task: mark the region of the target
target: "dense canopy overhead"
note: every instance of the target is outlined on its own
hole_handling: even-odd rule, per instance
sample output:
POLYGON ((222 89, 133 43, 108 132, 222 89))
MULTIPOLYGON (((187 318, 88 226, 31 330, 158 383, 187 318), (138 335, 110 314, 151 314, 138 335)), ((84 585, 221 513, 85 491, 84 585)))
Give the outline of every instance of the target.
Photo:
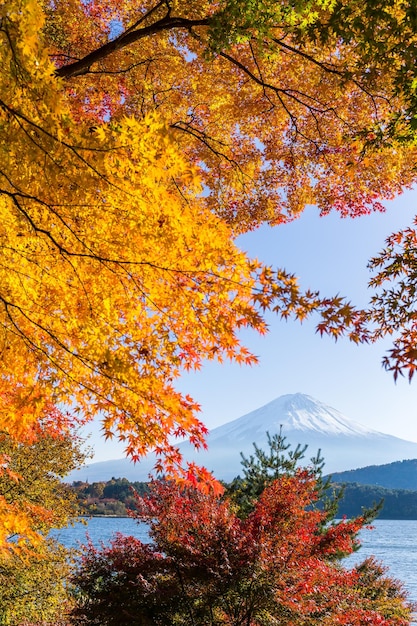
MULTIPOLYGON (((135 459, 155 447, 169 471, 180 471, 171 436, 190 436, 195 445, 203 445, 204 427, 197 418, 195 401, 176 392, 174 382, 184 369, 199 368, 204 360, 229 358, 250 364, 257 360, 240 344, 238 332, 245 325, 265 333, 262 308, 271 307, 283 316, 304 317, 314 311, 321 313, 318 330, 335 335, 345 332, 355 341, 372 338, 372 322, 378 321, 378 333, 391 332, 377 311, 356 311, 340 298, 322 299, 315 293, 301 294, 291 273, 270 270, 247 258, 235 245, 234 237, 265 222, 276 224, 295 218, 308 204, 316 204, 323 214, 335 209, 347 217, 382 209, 381 203, 415 182, 415 16, 412 2, 270 2, 104 2, 5 0, 0 9, 0 195, 0 377, 10 400, 0 422, 1 429, 18 438, 39 419, 39 407, 52 402, 78 411, 79 421, 101 415, 106 435, 117 434, 135 459)), ((415 357, 392 355, 412 372, 415 357)))

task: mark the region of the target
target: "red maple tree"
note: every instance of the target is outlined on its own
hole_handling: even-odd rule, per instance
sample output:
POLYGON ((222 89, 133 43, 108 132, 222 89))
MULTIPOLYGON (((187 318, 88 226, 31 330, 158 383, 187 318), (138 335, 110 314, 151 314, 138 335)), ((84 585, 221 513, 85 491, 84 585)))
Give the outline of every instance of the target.
POLYGON ((76 624, 124 625, 251 626, 308 626, 365 625, 404 626, 409 623, 411 608, 399 583, 390 579, 375 561, 369 560, 352 569, 343 568, 341 558, 353 552, 358 546, 357 534, 366 521, 362 518, 325 524, 327 512, 315 506, 320 490, 319 482, 311 469, 298 469, 291 475, 283 475, 266 487, 249 515, 244 520, 237 515, 237 508, 228 497, 223 498, 188 487, 184 488, 170 482, 154 482, 148 496, 138 499, 137 519, 149 523, 152 544, 145 544, 135 538, 118 535, 110 546, 97 549, 90 543, 74 581, 78 589, 80 601, 74 617, 76 624))

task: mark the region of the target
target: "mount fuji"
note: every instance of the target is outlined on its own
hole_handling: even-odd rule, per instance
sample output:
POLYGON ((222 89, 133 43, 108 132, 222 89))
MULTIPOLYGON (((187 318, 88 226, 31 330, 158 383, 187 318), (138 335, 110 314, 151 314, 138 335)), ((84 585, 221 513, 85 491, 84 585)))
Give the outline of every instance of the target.
MULTIPOLYGON (((217 478, 230 481, 241 472, 240 452, 247 456, 253 452, 253 443, 266 450, 267 446, 267 431, 272 435, 278 432, 282 426, 282 433, 292 446, 308 444, 304 459, 306 466, 319 448, 325 460, 324 473, 338 472, 371 465, 385 464, 400 460, 417 458, 417 443, 408 441, 373 430, 347 418, 338 411, 307 395, 299 393, 281 396, 256 410, 212 430, 207 437, 208 451, 195 451, 187 441, 178 445, 186 461, 194 461, 212 471, 217 478)), ((155 461, 154 455, 148 455, 144 460, 135 465, 126 458, 90 464, 81 469, 71 473, 66 481, 83 480, 93 481, 108 480, 112 477, 125 477, 132 481, 146 481, 155 461)))

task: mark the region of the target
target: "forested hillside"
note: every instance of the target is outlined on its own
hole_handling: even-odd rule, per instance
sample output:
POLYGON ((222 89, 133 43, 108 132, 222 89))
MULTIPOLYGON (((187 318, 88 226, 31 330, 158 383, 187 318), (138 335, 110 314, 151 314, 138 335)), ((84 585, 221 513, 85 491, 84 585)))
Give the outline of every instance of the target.
MULTIPOLYGON (((340 501, 337 514, 338 517, 346 516, 350 518, 361 514, 363 508, 369 509, 383 500, 383 506, 378 516, 381 519, 417 519, 417 491, 401 489, 390 489, 379 486, 363 485, 356 483, 349 483, 344 485, 344 494, 340 501)), ((135 510, 136 506, 134 492, 142 495, 148 492, 148 484, 143 482, 135 482, 131 483, 125 478, 113 478, 109 481, 95 482, 91 484, 79 481, 72 484, 72 488, 76 493, 81 514, 96 516, 126 516, 129 510, 135 510)), ((332 483, 332 489, 337 491, 343 486, 339 483, 332 483)))
POLYGON ((363 485, 355 483, 347 483, 344 488, 344 493, 339 505, 337 516, 341 517, 345 516, 349 518, 354 517, 361 514, 363 508, 368 509, 383 501, 383 505, 378 515, 378 519, 417 519, 417 491, 411 491, 400 489, 388 489, 383 487, 367 485, 363 485))
POLYGON ((102 515, 109 516, 126 516, 129 509, 135 509, 135 503, 134 492, 140 495, 144 495, 148 491, 148 487, 147 483, 139 482, 130 482, 125 478, 112 478, 111 480, 91 483, 79 481, 72 483, 71 488, 75 491, 78 501, 80 514, 96 516, 102 515))
POLYGON ((413 490, 417 490, 417 459, 399 461, 382 465, 373 465, 349 471, 341 472, 332 474, 332 481, 339 483, 358 483, 362 485, 376 485, 390 489, 413 490))

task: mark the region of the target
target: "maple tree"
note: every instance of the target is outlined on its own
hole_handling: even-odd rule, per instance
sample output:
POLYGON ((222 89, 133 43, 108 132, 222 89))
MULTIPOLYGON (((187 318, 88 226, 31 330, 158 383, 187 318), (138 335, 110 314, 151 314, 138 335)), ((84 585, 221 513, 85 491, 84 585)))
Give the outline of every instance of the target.
POLYGON ((300 626, 348 624, 354 626, 368 624, 391 626, 409 624, 411 610, 401 586, 387 576, 376 562, 369 560, 350 570, 343 567, 339 560, 357 548, 357 534, 364 523, 364 518, 323 524, 327 514, 314 507, 319 492, 313 473, 307 469, 298 469, 291 475, 285 474, 268 485, 257 500, 251 513, 244 519, 239 518, 230 500, 166 482, 153 483, 150 495, 138 500, 140 510, 134 516, 149 523, 152 544, 144 544, 136 538, 117 535, 110 545, 97 548, 90 544, 83 555, 80 567, 74 578, 79 603, 73 613, 75 624, 201 625, 256 626, 276 625, 300 626))
POLYGON ((244 231, 265 220, 276 225, 302 211, 307 204, 317 204, 323 214, 335 208, 345 215, 355 215, 381 208, 380 198, 390 198, 414 181, 415 148, 412 141, 404 143, 412 81, 415 35, 407 3, 367 1, 365 16, 362 3, 348 2, 344 5, 323 1, 280 3, 235 0, 223 3, 125 2, 114 7, 112 2, 74 6, 65 2, 54 4, 46 29, 60 76, 66 78, 74 109, 84 116, 86 107, 92 120, 117 119, 127 111, 140 116, 157 109, 175 132, 175 141, 191 162, 205 165, 199 170, 207 192, 204 204, 234 226, 235 231, 244 231), (85 28, 62 33, 59 27, 69 19, 83 21, 85 28))
POLYGON ((22 423, 16 427, 12 419, 0 433, 0 553, 7 561, 13 553, 18 555, 28 553, 41 542, 43 537, 51 528, 65 526, 77 513, 77 505, 76 498, 61 481, 69 472, 83 465, 87 453, 81 450, 81 441, 71 427, 73 423, 69 416, 64 414, 54 406, 46 403, 40 398, 38 407, 33 396, 34 405, 22 398, 23 389, 18 389, 13 392, 1 394, 2 410, 8 415, 10 405, 15 408, 17 395, 22 402, 21 411, 22 423), (29 416, 30 428, 25 422, 26 412, 29 416), (38 418, 33 424, 33 414, 38 418))
MULTIPOLYGON (((18 442, 5 432, 0 432, 0 456, 1 460, 0 479, 0 623, 9 626, 25 624, 63 624, 64 615, 69 604, 68 588, 65 582, 70 572, 70 551, 48 536, 49 530, 67 526, 78 514, 78 504, 75 493, 61 481, 67 473, 79 467, 84 461, 85 455, 80 449, 78 438, 72 432, 52 434, 48 427, 43 434, 38 423, 36 438, 24 443, 18 442)), ((53 409, 46 419, 52 420, 55 428, 60 418, 57 410, 53 409)))
POLYGON ((24 439, 50 403, 76 410, 79 422, 102 415, 104 434, 124 440, 127 453, 137 460, 153 446, 161 458, 159 469, 209 484, 207 472, 192 466, 184 470, 171 438, 189 436, 196 446, 204 445, 205 426, 197 419, 198 404, 175 389, 175 380, 184 369, 199 368, 204 360, 230 358, 247 364, 257 361, 239 342, 239 329, 248 326, 265 333, 262 307, 302 319, 316 310, 321 316, 318 329, 335 336, 345 332, 354 342, 369 338, 369 313, 358 311, 340 298, 322 298, 315 292, 300 293, 295 277, 282 270, 275 272, 246 257, 234 244, 235 237, 265 221, 275 225, 294 218, 311 202, 324 214, 332 210, 351 216, 382 209, 381 202, 415 183, 414 50, 416 38, 411 5, 394 0, 382 5, 375 0, 364 3, 317 0, 289 3, 233 1, 223 2, 105 2, 6 0, 0 7, 0 50, 3 71, 0 78, 0 261, 1 382, 9 401, 0 415, 0 428, 24 439))
POLYGON ((374 334, 377 338, 385 336, 394 336, 393 347, 384 358, 384 367, 393 372, 395 380, 401 374, 407 373, 410 381, 417 369, 417 334, 416 295, 416 267, 417 217, 413 225, 399 232, 392 234, 387 240, 385 249, 376 257, 371 259, 370 266, 374 273, 371 282, 377 293, 372 297, 372 306, 369 316, 375 326, 374 334))
POLYGON ((81 421, 102 412, 107 435, 118 429, 131 455, 138 457, 154 445, 160 451, 170 450, 169 435, 188 435, 200 446, 205 429, 195 416, 196 403, 174 391, 173 380, 183 368, 198 367, 203 358, 229 357, 250 362, 254 359, 239 343, 236 329, 249 323, 263 331, 264 324, 251 302, 252 266, 231 240, 228 228, 198 204, 194 171, 172 144, 166 125, 150 114, 140 121, 129 118, 92 135, 72 120, 45 49, 41 47, 37 33, 33 20, 42 18, 39 5, 22 3, 21 10, 12 14, 13 2, 3 8, 3 51, 16 83, 5 73, 2 77, 2 105, 2 145, 8 146, 2 166, 1 206, 2 210, 2 322, 4 347, 0 364, 3 387, 22 390, 2 415, 2 425, 11 432, 16 421, 23 429, 38 419, 34 407, 50 402, 76 408, 81 421), (8 45, 11 37, 20 45, 8 45), (72 143, 66 141, 68 130, 72 143))
POLYGON ((51 539, 45 539, 42 543, 33 548, 30 555, 23 557, 16 554, 11 555, 6 559, 0 556, 0 623, 5 626, 27 626, 31 625, 54 626, 68 626, 69 613, 73 603, 69 595, 66 583, 71 571, 71 555, 69 551, 57 542, 51 539))

